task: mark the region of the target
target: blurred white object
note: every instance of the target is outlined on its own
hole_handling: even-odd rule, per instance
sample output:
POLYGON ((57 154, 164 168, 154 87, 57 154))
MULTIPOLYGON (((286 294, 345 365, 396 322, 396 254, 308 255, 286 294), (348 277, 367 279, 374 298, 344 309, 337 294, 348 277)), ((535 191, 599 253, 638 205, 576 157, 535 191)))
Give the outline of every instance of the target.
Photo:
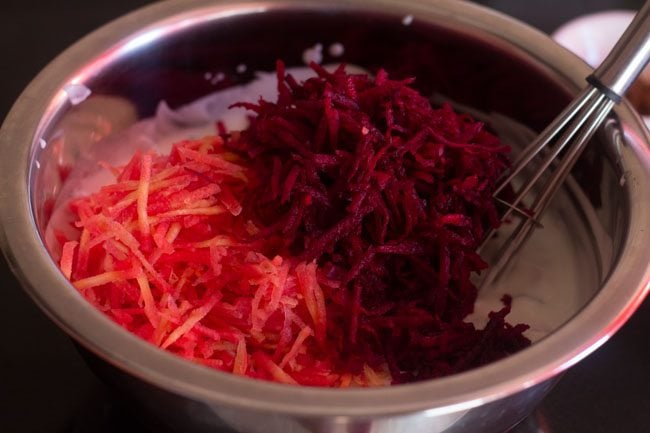
POLYGON ((593 67, 597 67, 611 50, 635 15, 635 11, 621 10, 614 10, 585 15, 570 21, 559 28, 552 35, 553 39, 582 58, 593 67))
MULTIPOLYGON (((627 10, 611 10, 582 16, 569 21, 557 29, 551 36, 557 42, 573 52, 584 60, 591 66, 597 68, 613 47, 635 15, 637 11, 627 10)), ((644 70, 638 80, 650 84, 650 67, 644 70)), ((650 129, 650 116, 644 116, 645 123, 650 129)))

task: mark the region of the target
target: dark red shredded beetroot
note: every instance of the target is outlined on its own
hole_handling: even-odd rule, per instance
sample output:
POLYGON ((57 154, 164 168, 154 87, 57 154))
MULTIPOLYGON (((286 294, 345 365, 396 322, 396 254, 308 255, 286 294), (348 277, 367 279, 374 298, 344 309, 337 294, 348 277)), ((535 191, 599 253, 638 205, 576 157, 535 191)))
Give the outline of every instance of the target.
POLYGON ((155 345, 198 363, 236 374, 284 383, 317 386, 372 386, 433 378, 462 371, 502 358, 531 344, 522 334, 527 325, 512 326, 505 321, 512 300, 506 296, 502 310, 490 313, 486 329, 478 330, 464 318, 472 312, 477 292, 469 277, 487 266, 475 251, 487 228, 499 224, 491 193, 496 179, 507 165, 504 146, 478 122, 447 107, 433 110, 428 101, 409 87, 410 81, 391 81, 382 70, 375 77, 346 74, 342 67, 332 74, 313 64, 318 76, 299 85, 278 62, 279 103, 240 104, 258 113, 248 129, 237 135, 218 128, 219 137, 176 143, 170 155, 136 154, 125 167, 115 170, 117 182, 71 203, 80 237, 62 240, 61 269, 84 297, 123 327, 155 345))
POLYGON ((256 113, 249 128, 228 146, 251 159, 258 180, 243 206, 245 216, 264 228, 261 234, 273 247, 266 255, 288 251, 306 261, 316 259, 323 276, 338 282, 338 288, 325 287, 328 344, 341 354, 342 369, 356 373, 366 364, 374 367, 386 361, 395 383, 434 378, 462 371, 499 359, 531 344, 522 334, 529 326, 512 326, 504 320, 510 309, 510 298, 504 298, 504 309, 491 314, 486 329, 478 330, 464 319, 472 312, 478 291, 469 277, 487 267, 476 251, 488 228, 500 224, 492 193, 496 180, 508 164, 505 154, 510 149, 469 116, 455 113, 449 105, 434 110, 427 99, 408 86, 414 80, 394 81, 381 69, 375 77, 347 74, 342 66, 331 74, 318 65, 310 65, 319 75, 301 84, 285 73, 282 61, 277 64, 279 101, 237 104, 256 113))

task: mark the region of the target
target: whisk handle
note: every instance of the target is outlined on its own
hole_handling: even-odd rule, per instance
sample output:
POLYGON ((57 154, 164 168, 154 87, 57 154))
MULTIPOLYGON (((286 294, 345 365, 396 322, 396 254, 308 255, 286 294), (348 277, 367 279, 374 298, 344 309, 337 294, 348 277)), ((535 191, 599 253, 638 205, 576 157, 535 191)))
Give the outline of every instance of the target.
POLYGON ((650 0, 647 0, 635 17, 610 53, 600 66, 587 78, 588 82, 600 90, 615 102, 619 102, 630 86, 643 70, 650 59, 650 0))

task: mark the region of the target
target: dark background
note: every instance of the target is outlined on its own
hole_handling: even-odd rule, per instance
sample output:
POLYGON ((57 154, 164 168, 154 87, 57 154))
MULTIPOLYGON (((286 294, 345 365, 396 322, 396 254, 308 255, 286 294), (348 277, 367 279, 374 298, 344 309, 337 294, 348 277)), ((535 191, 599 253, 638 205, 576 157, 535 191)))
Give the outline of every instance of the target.
MULTIPOLYGON (((0 257, 0 432, 50 433, 152 433, 138 423, 88 370, 68 338, 45 318, 22 291, 8 269, 5 261, 0 257)), ((570 370, 546 399, 534 417, 540 428, 522 427, 517 432, 578 433, 650 433, 650 302, 647 301, 617 335, 598 351, 570 370)), ((0 0, 0 120, 4 117, 21 91, 43 66, 75 40, 114 18, 151 2, 142 0, 0 0)), ((568 20, 581 14, 608 9, 637 9, 642 0, 483 0, 478 2, 510 14, 549 33, 568 20)), ((531 417, 527 425, 534 425, 531 417)))

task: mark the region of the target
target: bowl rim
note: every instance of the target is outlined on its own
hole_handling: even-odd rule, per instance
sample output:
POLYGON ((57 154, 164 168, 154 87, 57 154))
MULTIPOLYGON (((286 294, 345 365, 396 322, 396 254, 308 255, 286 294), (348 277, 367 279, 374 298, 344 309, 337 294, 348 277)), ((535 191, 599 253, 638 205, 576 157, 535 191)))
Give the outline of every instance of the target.
POLYGON ((643 206, 643 198, 650 196, 650 154, 646 147, 650 137, 637 115, 625 104, 615 109, 625 128, 629 144, 622 147, 622 160, 628 173, 626 191, 630 206, 628 230, 621 248, 627 252, 600 291, 568 324, 529 348, 498 362, 463 373, 435 380, 383 388, 338 390, 284 385, 238 377, 194 364, 154 347, 127 332, 97 311, 74 290, 51 258, 38 233, 30 200, 34 168, 34 151, 47 120, 64 102, 62 88, 66 83, 82 83, 96 68, 125 52, 198 20, 219 19, 237 13, 262 13, 270 8, 285 7, 303 9, 366 9, 402 16, 411 15, 420 20, 452 19, 507 42, 549 68, 576 91, 590 70, 581 60, 555 43, 546 35, 514 19, 478 5, 454 0, 330 0, 326 3, 316 0, 222 0, 170 0, 139 9, 100 28, 70 47, 49 64, 27 87, 10 111, 0 131, 0 203, 0 243, 10 266, 27 292, 47 315, 71 336, 96 355, 135 377, 177 394, 210 403, 303 416, 389 416, 424 411, 431 416, 463 411, 525 390, 546 381, 576 363, 604 343, 632 314, 650 290, 650 269, 646 259, 650 233, 644 226, 650 218, 650 211, 643 206))

